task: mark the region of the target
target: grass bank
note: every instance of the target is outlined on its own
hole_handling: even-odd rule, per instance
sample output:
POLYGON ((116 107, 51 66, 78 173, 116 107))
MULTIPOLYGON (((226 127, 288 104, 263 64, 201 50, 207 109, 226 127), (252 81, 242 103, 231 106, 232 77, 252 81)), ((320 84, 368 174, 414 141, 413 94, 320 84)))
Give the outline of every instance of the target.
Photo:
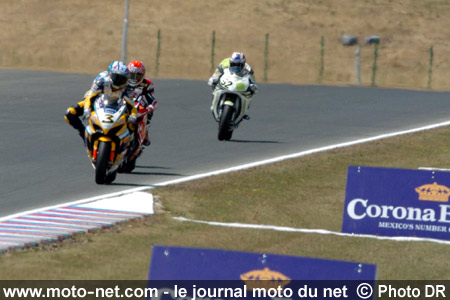
POLYGON ((60 243, 45 245, 38 248, 6 253, 0 257, 0 279, 146 279, 148 272, 151 246, 157 244, 226 249, 314 257, 371 263, 378 265, 378 279, 450 279, 450 265, 445 263, 449 257, 449 246, 426 242, 399 242, 310 234, 278 232, 263 230, 226 228, 175 221, 172 217, 179 216, 202 220, 272 225, 340 231, 344 204, 347 166, 352 165, 377 166, 403 168, 433 167, 444 168, 449 167, 450 150, 447 141, 450 132, 450 128, 441 128, 335 150, 228 174, 161 188, 152 191, 160 204, 157 214, 140 221, 121 224, 109 230, 80 235, 60 243))
MULTIPOLYGON (((207 0, 186 1, 170 0, 130 0, 127 56, 128 60, 139 59, 145 62, 149 75, 164 78, 186 78, 207 80, 211 73, 212 61, 214 66, 233 51, 244 51, 255 70, 256 79, 261 82, 267 74, 267 82, 282 82, 298 84, 317 84, 338 85, 355 83, 355 47, 344 47, 341 43, 342 34, 355 35, 359 37, 361 48, 361 80, 363 85, 370 85, 372 81, 374 47, 363 42, 367 36, 376 35, 381 37, 377 58, 375 84, 379 86, 421 89, 428 87, 430 66, 430 48, 433 47, 433 62, 430 86, 434 89, 448 90, 448 73, 450 69, 450 40, 447 35, 450 24, 450 2, 446 0, 405 0, 401 1, 385 0, 247 0, 243 2, 235 0, 220 0, 212 2, 207 0), (325 42, 321 53, 321 37, 325 42), (319 80, 321 67, 323 77, 319 80)), ((121 58, 122 33, 125 5, 125 0, 79 0, 75 1, 55 0, 23 0, 19 1, 0 1, 0 16, 2 48, 0 55, 0 68, 49 70, 68 72, 96 74, 107 67, 111 61, 121 58)))

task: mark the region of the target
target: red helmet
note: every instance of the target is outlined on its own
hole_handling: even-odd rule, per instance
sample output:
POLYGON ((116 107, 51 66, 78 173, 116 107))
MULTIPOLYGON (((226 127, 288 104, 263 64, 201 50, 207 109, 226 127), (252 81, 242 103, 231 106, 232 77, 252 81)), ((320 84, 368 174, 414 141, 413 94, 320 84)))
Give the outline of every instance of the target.
POLYGON ((144 64, 140 61, 135 60, 135 61, 130 62, 128 65, 129 75, 129 79, 128 83, 132 86, 136 86, 142 83, 143 80, 145 75, 145 68, 144 64))

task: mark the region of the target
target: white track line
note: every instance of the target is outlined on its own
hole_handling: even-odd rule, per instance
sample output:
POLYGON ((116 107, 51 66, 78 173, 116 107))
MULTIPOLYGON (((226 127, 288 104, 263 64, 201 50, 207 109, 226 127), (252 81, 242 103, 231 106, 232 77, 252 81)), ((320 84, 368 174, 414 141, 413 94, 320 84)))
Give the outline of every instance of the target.
POLYGON ((4 221, 25 215, 61 207, 68 206, 77 205, 103 199, 121 196, 135 192, 147 190, 160 186, 166 186, 213 176, 250 168, 263 165, 277 162, 289 159, 296 158, 312 154, 355 145, 402 135, 433 129, 450 125, 450 121, 445 121, 447 122, 438 123, 425 126, 408 130, 400 131, 357 140, 323 147, 304 151, 255 162, 224 169, 211 172, 194 175, 155 184, 103 195, 57 205, 40 208, 15 214, 0 218, 0 222, 4 221))
POLYGON ((430 242, 448 245, 450 245, 450 241, 441 240, 428 238, 408 237, 395 237, 379 236, 363 234, 352 234, 332 231, 321 229, 307 229, 287 227, 268 225, 245 224, 243 223, 235 223, 213 222, 197 220, 189 219, 182 217, 172 217, 176 220, 182 222, 190 222, 204 224, 213 226, 217 226, 233 228, 253 229, 268 230, 278 231, 285 232, 308 233, 327 235, 331 235, 345 237, 352 237, 367 238, 381 240, 401 241, 406 242, 430 242))
POLYGON ((396 136, 408 134, 433 129, 450 125, 450 121, 434 124, 418 128, 386 134, 384 134, 373 137, 332 145, 291 154, 251 163, 241 165, 229 168, 206 173, 190 176, 161 183, 153 185, 154 187, 171 185, 217 175, 246 169, 267 164, 278 162, 289 159, 296 158, 330 150, 347 147, 359 144, 370 142, 377 140, 384 139, 396 136))

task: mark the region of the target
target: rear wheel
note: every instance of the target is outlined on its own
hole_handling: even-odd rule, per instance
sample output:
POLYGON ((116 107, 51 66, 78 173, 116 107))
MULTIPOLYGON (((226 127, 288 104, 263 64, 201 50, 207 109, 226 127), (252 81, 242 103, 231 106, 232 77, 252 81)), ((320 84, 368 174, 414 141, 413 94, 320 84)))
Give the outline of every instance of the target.
POLYGON ((224 106, 219 123, 218 138, 220 141, 225 140, 230 140, 232 135, 233 131, 231 124, 232 121, 231 121, 234 108, 233 107, 228 105, 224 105, 224 106))
POLYGON ((131 160, 132 161, 126 161, 128 162, 124 165, 123 169, 123 172, 128 173, 130 173, 135 169, 137 157, 136 157, 131 160))
POLYGON ((111 149, 111 143, 99 142, 95 172, 95 180, 97 184, 102 184, 106 183, 106 181, 107 167, 110 155, 111 149))
MULTIPOLYGON (((129 160, 129 157, 126 159, 122 166, 122 172, 126 173, 130 173, 135 169, 137 157, 140 155, 140 151, 138 154, 134 155, 134 156, 133 159, 129 160)), ((133 156, 132 154, 134 153, 139 146, 138 138, 136 133, 135 139, 133 141, 133 147, 129 149, 129 152, 130 156, 133 156)))

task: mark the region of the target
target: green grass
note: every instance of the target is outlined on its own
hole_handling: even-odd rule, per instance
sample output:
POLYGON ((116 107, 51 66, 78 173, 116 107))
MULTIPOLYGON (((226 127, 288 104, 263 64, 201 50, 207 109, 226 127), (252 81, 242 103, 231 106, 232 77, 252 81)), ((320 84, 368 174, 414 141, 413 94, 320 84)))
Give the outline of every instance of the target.
POLYGON ((147 279, 152 244, 170 245, 225 249, 313 257, 370 263, 378 266, 378 279, 450 279, 449 246, 428 242, 399 242, 350 237, 329 236, 313 234, 278 232, 266 230, 228 228, 185 222, 175 221, 173 217, 181 216, 198 220, 247 223, 340 231, 344 204, 347 169, 349 165, 355 165, 406 168, 431 167, 450 168, 448 140, 450 128, 442 128, 330 151, 232 173, 151 190, 162 207, 156 214, 141 221, 123 223, 109 230, 80 235, 59 243, 45 245, 23 251, 8 252, 0 257, 0 279, 147 279))

